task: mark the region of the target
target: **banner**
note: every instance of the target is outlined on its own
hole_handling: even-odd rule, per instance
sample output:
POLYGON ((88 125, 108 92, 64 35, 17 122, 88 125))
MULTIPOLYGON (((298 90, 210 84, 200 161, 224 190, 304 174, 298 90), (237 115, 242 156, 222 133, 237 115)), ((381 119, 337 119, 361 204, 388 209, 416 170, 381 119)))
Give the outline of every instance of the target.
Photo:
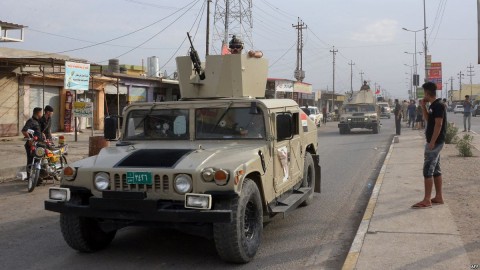
POLYGON ((428 81, 435 83, 437 86, 437 90, 442 90, 443 83, 442 82, 442 63, 440 62, 432 62, 428 71, 428 81))
POLYGON ((73 62, 67 62, 66 60, 65 65, 64 88, 71 90, 89 90, 90 65, 90 64, 79 63, 73 62))
POLYGON ((312 93, 312 89, 313 89, 311 84, 300 82, 295 82, 293 88, 294 92, 296 92, 310 94, 312 93))

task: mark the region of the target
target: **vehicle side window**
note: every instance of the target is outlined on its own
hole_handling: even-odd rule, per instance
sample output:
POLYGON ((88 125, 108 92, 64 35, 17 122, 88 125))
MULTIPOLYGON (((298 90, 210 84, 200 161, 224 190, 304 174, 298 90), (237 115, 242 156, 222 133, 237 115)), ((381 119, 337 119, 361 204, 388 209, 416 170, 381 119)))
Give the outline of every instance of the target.
POLYGON ((293 123, 293 135, 298 135, 299 133, 299 127, 300 123, 299 118, 299 113, 293 113, 292 117, 293 123))

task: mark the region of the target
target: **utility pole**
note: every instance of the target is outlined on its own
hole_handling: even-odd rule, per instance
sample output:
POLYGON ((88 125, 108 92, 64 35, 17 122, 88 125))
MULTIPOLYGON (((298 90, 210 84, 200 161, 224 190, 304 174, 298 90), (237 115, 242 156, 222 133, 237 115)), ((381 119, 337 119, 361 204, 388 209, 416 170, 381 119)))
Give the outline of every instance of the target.
POLYGON ((450 101, 454 101, 452 100, 453 90, 453 81, 454 79, 452 75, 449 80, 450 80, 450 88, 451 86, 449 97, 450 97, 450 101))
POLYGON ((424 48, 425 72, 425 78, 424 82, 427 82, 428 80, 428 75, 427 58, 427 37, 426 14, 426 9, 425 0, 423 0, 424 18, 424 48))
POLYGON ((296 25, 292 23, 292 27, 296 29, 297 31, 297 56, 296 69, 294 73, 294 75, 297 80, 297 81, 302 82, 305 77, 305 71, 303 71, 303 30, 307 29, 307 25, 302 21, 298 17, 298 21, 296 25))
POLYGON ((364 79, 363 81, 363 76, 364 72, 362 71, 359 73, 361 77, 361 85, 363 85, 364 79))
POLYGON ((459 81, 459 100, 462 100, 462 79, 465 74, 461 71, 456 75, 458 75, 459 81))
POLYGON ((445 90, 446 90, 445 94, 445 98, 447 98, 448 86, 449 83, 447 82, 449 81, 445 82, 445 90))
POLYGON ((209 44, 210 36, 210 3, 213 1, 211 0, 207 0, 207 11, 206 28, 206 56, 210 55, 209 54, 209 50, 210 42, 209 44))
POLYGON ((475 74, 474 73, 474 65, 473 67, 471 63, 470 66, 466 67, 468 68, 467 73, 467 74, 470 78, 470 98, 472 95, 472 86, 473 88, 472 82, 472 78, 475 74))
POLYGON ((352 59, 349 64, 351 68, 351 92, 353 95, 353 65, 355 65, 355 63, 353 63, 352 59))
POLYGON ((334 45, 332 50, 329 51, 332 53, 333 57, 333 63, 332 61, 333 67, 333 83, 332 100, 332 105, 331 112, 333 111, 335 104, 334 106, 335 98, 335 57, 338 50, 335 50, 335 49, 334 45))

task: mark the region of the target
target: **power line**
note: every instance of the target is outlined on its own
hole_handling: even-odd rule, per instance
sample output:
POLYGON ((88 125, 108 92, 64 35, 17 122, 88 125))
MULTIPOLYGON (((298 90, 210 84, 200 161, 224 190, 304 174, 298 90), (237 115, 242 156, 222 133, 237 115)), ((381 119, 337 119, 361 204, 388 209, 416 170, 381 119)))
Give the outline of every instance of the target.
MULTIPOLYGON (((195 2, 195 4, 191 6, 173 21, 161 30, 143 42, 131 49, 113 58, 119 58, 135 50, 141 46, 145 44, 163 32, 176 22, 181 18, 197 4, 195 2)), ((109 60, 106 60, 98 62, 99 63, 108 61, 109 60)))
MULTIPOLYGON (((112 41, 120 39, 138 32, 150 27, 165 20, 191 5, 194 4, 192 7, 200 0, 195 0, 193 1, 174 12, 150 24, 130 32, 114 38, 104 41, 93 44, 86 46, 81 47, 67 50, 59 51, 54 53, 38 54, 40 55, 28 56, 30 57, 34 57, 45 56, 53 54, 58 54, 75 51, 81 50, 104 44, 112 41)), ((190 7, 189 11, 192 8, 190 7)))
POLYGON ((273 66, 285 56, 296 44, 296 42, 294 42, 290 48, 276 60, 270 65, 269 64, 269 68, 273 66))

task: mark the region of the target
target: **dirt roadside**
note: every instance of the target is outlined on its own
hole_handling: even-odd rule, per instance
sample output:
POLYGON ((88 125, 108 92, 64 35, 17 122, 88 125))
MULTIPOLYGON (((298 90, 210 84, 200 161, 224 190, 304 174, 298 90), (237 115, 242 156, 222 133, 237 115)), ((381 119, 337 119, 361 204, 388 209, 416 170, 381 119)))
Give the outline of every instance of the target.
POLYGON ((441 162, 444 186, 444 200, 453 215, 466 250, 470 259, 473 264, 480 264, 480 230, 478 229, 480 225, 480 200, 477 199, 480 192, 480 150, 473 148, 473 157, 466 158, 458 156, 458 151, 453 144, 446 145, 441 153, 441 162))

